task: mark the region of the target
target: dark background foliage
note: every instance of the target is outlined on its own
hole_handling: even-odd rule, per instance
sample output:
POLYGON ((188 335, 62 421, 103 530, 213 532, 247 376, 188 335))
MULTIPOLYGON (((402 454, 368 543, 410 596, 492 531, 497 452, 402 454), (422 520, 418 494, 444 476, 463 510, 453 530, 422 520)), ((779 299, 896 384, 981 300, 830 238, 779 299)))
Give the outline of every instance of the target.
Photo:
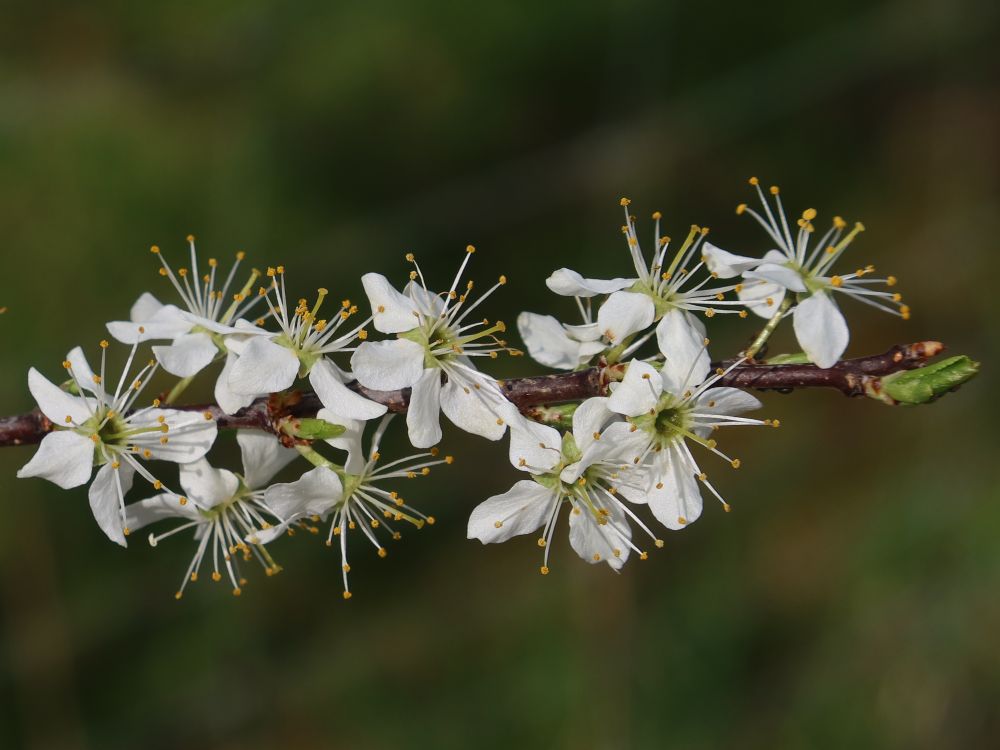
MULTIPOLYGON (((617 199, 628 194, 640 218, 659 208, 675 236, 692 223, 710 225, 714 242, 738 252, 763 250, 760 231, 733 213, 751 173, 780 184, 793 212, 811 206, 868 224, 850 256, 896 273, 915 313, 909 323, 848 303, 853 355, 876 352, 894 342, 937 337, 987 363, 985 377, 932 407, 898 411, 824 392, 766 396, 766 412, 784 422, 782 430, 736 433, 726 444, 745 463, 739 472, 710 467, 735 512, 709 505, 702 520, 620 575, 581 563, 560 537, 549 577, 537 575, 538 550, 530 538, 487 549, 463 537, 470 507, 515 479, 502 447, 449 431, 444 445, 459 461, 408 491, 439 523, 394 545, 386 561, 357 545, 351 602, 340 599, 338 558, 317 539, 297 537, 274 546, 286 572, 270 580, 255 570, 240 600, 205 578, 178 604, 172 594, 194 547, 178 536, 154 550, 137 538, 127 551, 109 544, 92 522, 84 493, 13 477, 31 449, 5 448, 0 456, 0 746, 33 748, 512 747, 966 748, 995 742, 1000 691, 1000 516, 993 403, 1000 158, 996 4, 983 1, 692 3, 616 0, 600 3, 315 2, 119 3, 3 2, 0 29, 0 281, 2 413, 31 408, 24 374, 31 363, 55 378, 65 351, 78 343, 93 347, 143 289, 169 296, 146 249, 155 242, 178 258, 191 231, 204 254, 223 258, 242 248, 256 264, 285 263, 293 287, 305 297, 318 285, 361 300, 360 274, 371 269, 404 279, 403 252, 415 251, 433 280, 447 282, 468 242, 478 246, 472 270, 481 284, 505 272, 511 283, 488 306, 511 323, 520 308, 570 316, 571 304, 548 294, 542 280, 561 264, 598 276, 627 274, 617 199)), ((749 321, 718 322, 716 352, 735 352, 753 331, 749 321)), ((527 360, 499 360, 491 372, 506 376, 535 370, 527 360)), ((215 452, 221 462, 234 458, 230 437, 215 452)))

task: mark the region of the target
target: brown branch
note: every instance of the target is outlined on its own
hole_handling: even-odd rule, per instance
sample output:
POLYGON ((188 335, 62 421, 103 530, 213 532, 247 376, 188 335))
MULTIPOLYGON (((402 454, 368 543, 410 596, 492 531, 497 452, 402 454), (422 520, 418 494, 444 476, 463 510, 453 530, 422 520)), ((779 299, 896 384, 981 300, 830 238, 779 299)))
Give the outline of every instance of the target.
MULTIPOLYGON (((906 345, 896 345, 883 354, 842 361, 827 370, 808 364, 773 364, 750 362, 737 366, 720 379, 716 385, 743 389, 789 391, 801 388, 833 388, 848 396, 871 395, 879 391, 879 378, 896 372, 918 368, 945 349, 939 341, 924 341, 906 345)), ((624 365, 594 367, 576 372, 508 379, 499 381, 506 396, 524 413, 534 407, 582 400, 590 397, 608 395, 608 383, 621 379, 624 365)), ((287 416, 302 417, 314 416, 321 405, 315 394, 294 392, 289 395, 260 399, 233 415, 227 415, 215 405, 185 405, 172 408, 210 413, 221 429, 261 429, 274 432, 278 420, 287 416)), ((0 418, 0 446, 37 444, 52 427, 52 423, 36 409, 26 414, 0 418)), ((384 404, 393 412, 405 412, 409 403, 410 389, 386 392, 370 390, 353 381, 348 387, 374 401, 384 404)), ((734 362, 714 363, 713 367, 724 368, 734 362)))

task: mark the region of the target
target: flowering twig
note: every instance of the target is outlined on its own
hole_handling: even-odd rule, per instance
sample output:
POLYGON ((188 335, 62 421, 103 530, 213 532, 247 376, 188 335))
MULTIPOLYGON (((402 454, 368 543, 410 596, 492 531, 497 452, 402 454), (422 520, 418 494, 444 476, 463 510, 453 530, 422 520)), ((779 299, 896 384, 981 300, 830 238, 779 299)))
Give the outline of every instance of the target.
MULTIPOLYGON (((882 382, 886 376, 920 368, 944 350, 944 345, 936 341, 923 341, 894 346, 883 354, 840 361, 831 368, 820 368, 811 364, 774 364, 763 362, 750 362, 735 366, 718 381, 717 385, 756 390, 790 391, 804 388, 832 388, 848 396, 868 396, 892 404, 900 402, 884 393, 882 382)), ((505 396, 528 416, 539 417, 537 407, 583 400, 591 397, 607 395, 609 383, 620 380, 624 368, 621 364, 593 367, 575 372, 507 379, 500 383, 505 396)), ((275 432, 277 420, 286 417, 313 417, 322 406, 313 392, 302 392, 289 399, 279 400, 262 398, 233 415, 227 415, 216 405, 173 405, 179 411, 200 411, 212 417, 221 429, 259 429, 275 432)), ((37 444, 52 428, 52 424, 37 409, 25 414, 0 418, 0 446, 37 444)), ((348 385, 351 389, 371 400, 384 405, 392 412, 405 413, 409 405, 410 389, 377 391, 365 388, 355 381, 348 385)), ((732 362, 713 363, 713 368, 727 368, 732 362)))

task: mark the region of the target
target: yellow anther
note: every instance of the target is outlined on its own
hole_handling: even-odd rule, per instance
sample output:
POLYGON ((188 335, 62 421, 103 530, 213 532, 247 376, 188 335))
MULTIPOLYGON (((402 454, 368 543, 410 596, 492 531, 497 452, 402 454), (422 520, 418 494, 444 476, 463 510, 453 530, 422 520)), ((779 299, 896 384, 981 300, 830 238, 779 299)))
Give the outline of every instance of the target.
POLYGON ((156 245, 152 245, 150 248, 150 252, 153 254, 159 254, 160 252, 160 248, 156 245))
POLYGON ((747 208, 747 204, 743 203, 741 203, 736 207, 736 211, 735 211, 737 215, 741 215, 745 212, 747 208))
POLYGON ((688 522, 686 518, 682 516, 678 516, 677 522, 681 525, 687 525, 688 522))
POLYGON ((656 539, 654 543, 657 548, 663 548, 664 546, 664 541, 661 539, 656 539))
POLYGON ((503 522, 499 520, 494 522, 494 527, 498 529, 502 528, 503 524, 503 522))
POLYGON ((349 591, 345 590, 342 595, 344 600, 348 600, 352 597, 352 593, 349 591))
POLYGON ((505 285, 507 282, 507 278, 504 274, 499 277, 498 283, 501 285, 505 285))
POLYGON ((188 273, 188 269, 182 267, 178 269, 178 275, 183 278, 185 278, 186 277, 188 273))
POLYGON ((816 218, 817 212, 814 208, 807 208, 802 214, 802 219, 808 222, 810 222, 816 218))
POLYGON ((891 286, 889 287, 895 286, 898 282, 897 277, 891 275, 887 277, 886 282, 887 286, 891 286))
POLYGON ((769 189, 770 193, 775 196, 779 195, 780 191, 779 187, 776 185, 772 185, 769 189))
POLYGON ((834 275, 830 281, 831 285, 838 288, 843 286, 843 279, 838 275, 834 275))
POLYGON ((470 254, 474 253, 476 249, 473 245, 469 244, 466 248, 466 253, 470 254))
POLYGON ((660 211, 654 211, 652 214, 652 218, 655 220, 659 220, 663 217, 660 211))
POLYGON ((648 553, 644 551, 640 553, 639 559, 644 561, 648 559, 648 553))
POLYGON ((753 186, 757 186, 759 183, 758 177, 753 176, 748 179, 749 184, 753 186))
POLYGON ((548 566, 542 565, 539 570, 542 575, 547 575, 549 574, 549 570, 548 566))
POLYGON ((714 317, 716 313, 715 309, 710 308, 706 310, 705 311, 705 316, 709 318, 714 317))
POLYGON ((630 199, 626 198, 627 197, 622 197, 620 200, 620 206, 625 207, 629 206, 631 202, 630 199))
POLYGON ((185 506, 187 504, 188 500, 187 498, 183 496, 178 496, 178 501, 181 506, 185 506))
POLYGON ((544 548, 546 545, 546 540, 543 538, 538 538, 537 541, 537 545, 540 547, 544 548))
POLYGON ((723 508, 724 512, 729 513, 731 510, 731 506, 727 503, 723 503, 723 508))
POLYGON ((741 460, 738 458, 736 458, 731 461, 732 469, 736 469, 740 468, 741 464, 741 460))
POLYGON ((378 547, 377 553, 380 558, 385 558, 388 554, 386 549, 384 547, 380 547, 379 549, 378 547))

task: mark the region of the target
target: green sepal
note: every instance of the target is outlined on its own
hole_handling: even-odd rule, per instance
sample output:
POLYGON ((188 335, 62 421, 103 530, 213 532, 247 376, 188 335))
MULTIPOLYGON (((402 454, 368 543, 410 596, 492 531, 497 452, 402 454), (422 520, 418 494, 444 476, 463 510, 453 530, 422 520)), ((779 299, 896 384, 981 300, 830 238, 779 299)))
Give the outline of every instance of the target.
POLYGON ((303 418, 290 420, 285 430, 294 437, 307 440, 326 440, 341 436, 346 430, 345 426, 328 422, 318 418, 303 418))
POLYGON ((563 434, 561 450, 563 458, 567 464, 572 464, 582 459, 582 454, 571 431, 563 434))
POLYGON ((960 386, 978 374, 980 365, 965 355, 958 355, 914 370, 904 371, 885 376, 881 380, 881 391, 898 403, 904 405, 917 405, 927 403, 960 386))

